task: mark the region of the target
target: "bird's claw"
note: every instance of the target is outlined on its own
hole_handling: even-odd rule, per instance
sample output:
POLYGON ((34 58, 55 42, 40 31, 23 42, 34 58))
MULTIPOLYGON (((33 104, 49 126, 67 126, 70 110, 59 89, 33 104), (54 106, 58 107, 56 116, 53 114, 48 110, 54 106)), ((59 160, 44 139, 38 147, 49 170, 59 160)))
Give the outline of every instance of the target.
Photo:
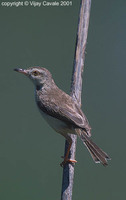
POLYGON ((78 162, 75 160, 69 159, 65 159, 62 155, 61 158, 64 158, 64 161, 61 163, 60 164, 61 167, 64 167, 67 163, 74 164, 78 162))

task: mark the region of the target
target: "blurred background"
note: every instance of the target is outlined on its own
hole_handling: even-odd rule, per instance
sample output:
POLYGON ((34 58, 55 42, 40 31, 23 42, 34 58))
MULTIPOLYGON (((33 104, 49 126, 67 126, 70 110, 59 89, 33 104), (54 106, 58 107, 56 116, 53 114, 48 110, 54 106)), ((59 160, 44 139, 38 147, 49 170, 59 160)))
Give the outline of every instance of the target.
MULTIPOLYGON (((1 123, 0 140, 0 200, 23 200, 60 199, 62 176, 62 168, 58 165, 62 161, 61 157, 64 153, 64 138, 56 133, 48 126, 39 113, 34 100, 34 86, 26 77, 13 71, 14 68, 26 68, 32 66, 40 66, 45 67, 50 70, 57 85, 69 94, 73 64, 77 27, 80 1, 72 0, 72 6, 60 7, 24 7, 3 7, 0 0, 0 102, 0 118, 1 123)), ((108 200, 126 199, 125 179, 126 181, 126 99, 126 69, 125 65, 126 61, 126 0, 117 1, 99 0, 92 2, 85 65, 83 77, 82 104, 82 108, 90 122, 92 129, 93 140, 109 154, 112 158, 107 168, 94 163, 82 142, 78 139, 76 156, 77 162, 75 169, 75 175, 73 193, 73 200, 79 200, 83 199, 92 200, 108 200)))

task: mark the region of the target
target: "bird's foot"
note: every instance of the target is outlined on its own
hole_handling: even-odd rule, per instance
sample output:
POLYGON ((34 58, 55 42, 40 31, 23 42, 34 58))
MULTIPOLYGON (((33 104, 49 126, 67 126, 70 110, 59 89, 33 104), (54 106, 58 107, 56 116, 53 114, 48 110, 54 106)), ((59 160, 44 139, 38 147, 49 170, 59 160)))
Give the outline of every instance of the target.
POLYGON ((75 160, 69 159, 65 159, 62 155, 62 158, 64 158, 64 161, 61 163, 60 164, 61 167, 63 167, 67 164, 69 164, 67 163, 74 164, 78 162, 75 160))

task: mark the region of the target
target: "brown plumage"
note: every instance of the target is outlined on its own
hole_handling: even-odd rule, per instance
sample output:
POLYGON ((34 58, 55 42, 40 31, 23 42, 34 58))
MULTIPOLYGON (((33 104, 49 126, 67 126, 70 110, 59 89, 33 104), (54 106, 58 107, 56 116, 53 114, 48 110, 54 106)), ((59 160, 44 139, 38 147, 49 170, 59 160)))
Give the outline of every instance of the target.
MULTIPOLYGON (((91 128, 88 121, 86 117, 79 106, 78 106, 77 102, 74 101, 71 96, 70 96, 58 88, 55 83, 50 72, 47 69, 38 67, 33 67, 26 70, 18 69, 15 70, 24 74, 30 78, 32 80, 36 87, 35 92, 35 96, 36 102, 40 111, 42 115, 52 128, 57 132, 61 134, 67 139, 70 144, 69 149, 70 151, 70 149, 72 142, 70 136, 69 138, 69 133, 73 134, 77 134, 83 142, 89 151, 93 159, 96 163, 101 162, 105 167, 107 164, 107 160, 109 160, 110 159, 108 155, 101 149, 90 139, 91 135, 91 128)), ((64 161, 62 164, 63 165, 67 162, 69 153, 70 152, 68 151, 64 161)))

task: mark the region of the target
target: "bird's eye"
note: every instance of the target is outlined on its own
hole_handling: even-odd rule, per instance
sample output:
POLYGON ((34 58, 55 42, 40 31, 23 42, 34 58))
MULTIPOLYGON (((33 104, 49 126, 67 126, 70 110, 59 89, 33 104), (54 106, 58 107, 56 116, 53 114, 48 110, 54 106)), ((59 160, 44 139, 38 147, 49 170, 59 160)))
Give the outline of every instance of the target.
POLYGON ((34 71, 33 70, 32 75, 37 76, 41 73, 37 71, 34 71))

